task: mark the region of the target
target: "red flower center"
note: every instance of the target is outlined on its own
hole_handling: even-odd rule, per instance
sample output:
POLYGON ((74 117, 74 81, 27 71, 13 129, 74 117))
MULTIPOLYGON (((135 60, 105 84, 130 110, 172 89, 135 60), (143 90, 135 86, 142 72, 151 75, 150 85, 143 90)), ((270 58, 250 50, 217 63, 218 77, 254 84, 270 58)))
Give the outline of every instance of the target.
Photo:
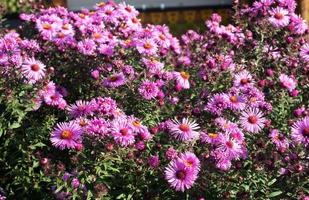
POLYGON ((258 119, 257 118, 256 116, 252 115, 253 116, 249 116, 248 119, 249 123, 254 124, 256 123, 258 119))
POLYGON ((186 176, 186 172, 184 170, 180 170, 176 172, 176 175, 177 179, 184 180, 186 176))
POLYGON ((110 76, 110 78, 109 78, 111 82, 116 82, 118 80, 118 76, 110 76))
POLYGON ((181 77, 186 80, 188 80, 190 76, 187 72, 181 71, 183 72, 180 72, 181 77))
POLYGON ((309 137, 309 127, 307 127, 303 129, 303 135, 307 137, 309 137))
POLYGON ((99 39, 103 36, 99 33, 94 33, 93 36, 94 39, 99 39))
POLYGON ((73 135, 73 133, 69 130, 63 130, 61 134, 61 139, 71 139, 73 135))
POLYGON ((104 13, 107 15, 111 15, 112 13, 112 11, 110 10, 108 10, 104 13))
POLYGON ((138 23, 138 19, 136 18, 132 18, 132 22, 134 23, 138 23))
POLYGON ((69 30, 69 24, 64 24, 62 27, 62 29, 67 30, 69 30))
POLYGON ((129 129, 128 128, 124 128, 120 130, 121 135, 124 136, 128 135, 129 131, 129 129))
POLYGON ((38 64, 34 64, 32 65, 31 66, 31 70, 36 72, 40 70, 40 66, 38 64))
POLYGON ((128 7, 128 5, 125 9, 126 11, 131 12, 132 12, 132 11, 131 7, 128 7))
POLYGON ((179 127, 180 130, 184 132, 188 132, 190 129, 188 125, 186 124, 181 124, 179 127))
POLYGON ((144 48, 147 49, 151 49, 152 47, 152 45, 148 42, 147 42, 144 44, 144 48))
POLYGON ((231 95, 230 100, 232 103, 237 103, 238 101, 238 100, 237 96, 232 96, 231 95))
POLYGON ((50 24, 46 23, 44 24, 43 25, 43 29, 47 30, 51 30, 51 28, 52 28, 50 24))
POLYGON ((284 18, 282 17, 284 17, 282 13, 279 12, 275 14, 274 17, 279 20, 282 19, 284 18))
POLYGON ((232 141, 228 141, 227 140, 226 145, 228 148, 233 148, 234 144, 232 141))
POLYGON ((240 81, 242 85, 244 85, 250 82, 247 78, 243 78, 245 79, 241 79, 241 81, 240 81))

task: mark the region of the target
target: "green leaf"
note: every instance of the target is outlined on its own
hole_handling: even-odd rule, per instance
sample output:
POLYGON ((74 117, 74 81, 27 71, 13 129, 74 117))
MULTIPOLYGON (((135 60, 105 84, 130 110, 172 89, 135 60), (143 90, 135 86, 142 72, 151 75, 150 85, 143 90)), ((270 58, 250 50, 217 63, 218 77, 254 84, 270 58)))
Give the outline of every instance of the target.
POLYGON ((267 185, 269 186, 273 185, 276 181, 277 179, 275 177, 274 179, 270 181, 267 185))
POLYGON ((270 198, 275 197, 283 193, 281 192, 283 191, 274 191, 276 192, 272 192, 268 197, 270 198))

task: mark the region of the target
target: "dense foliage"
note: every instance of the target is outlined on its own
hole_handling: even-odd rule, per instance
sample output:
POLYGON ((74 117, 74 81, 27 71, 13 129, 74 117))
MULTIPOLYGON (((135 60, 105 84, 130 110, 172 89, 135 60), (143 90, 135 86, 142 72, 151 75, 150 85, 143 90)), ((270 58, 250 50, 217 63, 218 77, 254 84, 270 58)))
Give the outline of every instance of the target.
POLYGON ((42 9, 38 12, 19 15, 24 23, 18 31, 3 30, 0 41, 0 175, 0 199, 250 199, 308 199, 309 95, 309 44, 306 38, 308 26, 304 20, 295 13, 296 5, 295 0, 261 0, 248 7, 234 2, 233 24, 221 25, 221 16, 214 14, 205 22, 206 30, 200 33, 190 30, 178 39, 172 36, 167 25, 141 25, 136 8, 123 3, 117 4, 110 2, 97 4, 92 11, 70 12, 62 7, 42 9))

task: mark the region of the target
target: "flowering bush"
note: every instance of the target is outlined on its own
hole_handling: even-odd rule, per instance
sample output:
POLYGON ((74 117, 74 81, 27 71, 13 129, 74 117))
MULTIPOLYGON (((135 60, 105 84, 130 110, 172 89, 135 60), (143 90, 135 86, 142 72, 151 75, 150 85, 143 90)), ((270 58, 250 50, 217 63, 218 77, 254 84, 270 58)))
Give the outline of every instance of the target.
POLYGON ((307 199, 309 191, 307 177, 308 170, 309 124, 309 44, 305 38, 309 28, 301 17, 295 14, 296 4, 293 0, 261 0, 248 7, 234 2, 233 25, 222 25, 220 16, 214 13, 206 23, 206 32, 200 33, 190 30, 179 39, 173 37, 166 26, 152 25, 143 26, 138 18, 138 10, 124 3, 118 4, 111 2, 96 4, 93 11, 70 12, 62 7, 43 9, 36 13, 20 15, 25 22, 17 32, 5 31, 0 40, 0 106, 1 165, 0 198, 63 199, 275 199, 307 199))

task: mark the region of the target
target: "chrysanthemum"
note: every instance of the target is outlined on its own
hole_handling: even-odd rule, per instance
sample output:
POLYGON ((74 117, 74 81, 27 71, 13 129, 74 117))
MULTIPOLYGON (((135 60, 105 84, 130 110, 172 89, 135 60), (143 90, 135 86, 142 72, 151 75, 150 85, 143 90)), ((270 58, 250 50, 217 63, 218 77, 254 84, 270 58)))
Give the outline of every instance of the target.
POLYGON ((70 116, 74 118, 78 118, 78 117, 87 115, 91 114, 92 110, 92 108, 91 103, 86 101, 80 100, 79 100, 72 104, 70 105, 66 108, 69 113, 70 116))
POLYGON ((198 138, 199 136, 199 132, 195 131, 198 130, 200 128, 198 124, 194 121, 192 121, 187 118, 183 118, 181 122, 180 122, 177 120, 173 120, 169 127, 170 134, 176 139, 182 141, 190 141, 198 138))
POLYGON ((288 148, 289 147, 289 143, 286 137, 285 137, 280 133, 279 132, 277 129, 275 129, 271 131, 269 136, 274 144, 275 144, 277 149, 280 150, 284 150, 288 148))
POLYGON ((181 160, 177 159, 172 161, 171 161, 169 165, 165 168, 165 178, 168 182, 172 188, 173 188, 177 191, 181 191, 183 192, 187 189, 191 188, 197 178, 197 174, 196 171, 186 167, 186 166, 181 160))
POLYGON ((288 15, 289 13, 288 11, 282 8, 278 7, 277 8, 273 8, 270 12, 271 17, 268 19, 270 23, 274 26, 279 28, 280 27, 284 27, 288 25, 290 21, 290 19, 288 15))
POLYGON ((119 144, 124 147, 128 146, 134 143, 135 139, 132 126, 130 125, 126 119, 117 119, 112 122, 111 131, 113 137, 116 143, 119 144))
POLYGON ((309 142, 309 117, 306 117, 294 123, 292 127, 292 131, 291 136, 292 140, 296 142, 297 143, 302 143, 306 146, 308 146, 309 142))
POLYGON ((187 168, 195 170, 199 170, 200 168, 200 162, 196 155, 194 153, 190 152, 187 152, 180 154, 179 159, 184 163, 187 168))
POLYGON ((139 53, 142 54, 151 55, 155 55, 157 51, 157 45, 153 40, 149 39, 145 39, 137 43, 137 47, 136 47, 139 53))
POLYGON ((146 80, 147 81, 143 81, 143 82, 139 88, 138 90, 141 96, 142 96, 147 100, 151 100, 151 99, 156 97, 159 91, 159 89, 156 83, 146 80))
POLYGON ((53 145, 58 148, 63 150, 63 149, 67 148, 68 149, 75 148, 81 141, 81 136, 82 132, 80 127, 76 124, 73 122, 66 122, 64 123, 58 123, 56 128, 51 134, 51 139, 50 139, 53 145))
POLYGON ((208 102, 205 108, 205 109, 213 114, 220 115, 222 111, 226 108, 227 108, 227 103, 224 94, 222 94, 218 93, 220 94, 215 94, 208 102))
POLYGON ((23 75, 28 79, 29 83, 34 83, 39 80, 43 78, 45 75, 45 65, 38 61, 33 58, 26 58, 24 63, 23 64, 21 68, 23 75))
POLYGON ((219 139, 218 144, 218 148, 215 150, 222 152, 226 158, 230 159, 230 160, 239 158, 242 152, 241 146, 235 139, 230 136, 230 134, 222 134, 220 138, 219 139))
POLYGON ((109 132, 109 123, 105 120, 101 118, 96 118, 89 120, 86 129, 88 134, 92 136, 99 136, 103 137, 107 135, 109 132))
POLYGON ((186 72, 182 71, 183 72, 174 72, 174 76, 177 83, 178 84, 183 88, 186 89, 190 88, 190 84, 189 79, 190 75, 186 72))
POLYGON ((309 63, 309 43, 305 43, 300 49, 300 56, 304 61, 309 63))
POLYGON ((245 102, 245 98, 243 96, 236 94, 229 94, 225 95, 227 105, 230 109, 235 110, 243 110, 245 107, 246 106, 245 102))
POLYGON ((263 116, 263 113, 257 109, 249 109, 247 110, 246 110, 241 113, 240 120, 241 125, 243 128, 245 130, 252 133, 257 133, 263 129, 265 125, 266 120, 263 116))
POLYGON ((119 74, 114 74, 108 77, 103 80, 103 85, 106 87, 115 88, 125 84, 125 78, 123 74, 124 73, 117 73, 119 74))
POLYGON ((281 85, 289 91, 291 92, 292 91, 296 88, 296 82, 291 78, 285 74, 280 74, 279 78, 281 85))
POLYGON ((244 87, 252 85, 252 81, 253 83, 252 75, 246 70, 244 70, 240 72, 236 74, 235 73, 234 80, 234 86, 237 87, 244 87))

